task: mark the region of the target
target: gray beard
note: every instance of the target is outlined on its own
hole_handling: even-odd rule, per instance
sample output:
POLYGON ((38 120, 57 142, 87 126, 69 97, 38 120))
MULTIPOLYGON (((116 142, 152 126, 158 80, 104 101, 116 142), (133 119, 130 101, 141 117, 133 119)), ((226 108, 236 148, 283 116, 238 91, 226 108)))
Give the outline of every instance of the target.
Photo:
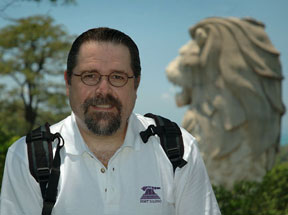
POLYGON ((110 136, 116 132, 120 127, 121 123, 121 116, 119 111, 117 115, 116 115, 112 113, 101 112, 97 112, 93 113, 89 113, 91 114, 85 113, 84 117, 86 126, 90 131, 99 136, 110 136), (102 122, 102 123, 100 122, 101 120, 102 122), (104 124, 103 122, 104 120, 104 124))
POLYGON ((95 134, 99 136, 110 136, 116 132, 120 127, 121 123, 121 119, 122 105, 120 101, 109 94, 104 97, 104 96, 100 94, 96 96, 95 97, 86 99, 83 104, 82 107, 84 111, 84 121, 88 129, 95 134), (95 112, 89 113, 88 109, 89 109, 90 106, 96 105, 100 105, 103 104, 109 104, 112 106, 116 107, 117 111, 117 113, 116 114, 109 112, 95 112))

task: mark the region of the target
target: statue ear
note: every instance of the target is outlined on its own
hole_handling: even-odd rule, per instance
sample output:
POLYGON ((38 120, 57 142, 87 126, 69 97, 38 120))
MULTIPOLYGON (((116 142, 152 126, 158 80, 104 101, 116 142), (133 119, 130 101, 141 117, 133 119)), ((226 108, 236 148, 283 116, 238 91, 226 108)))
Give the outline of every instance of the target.
POLYGON ((202 48, 204 44, 205 44, 208 37, 207 33, 206 32, 203 28, 199 27, 201 28, 197 28, 195 34, 195 40, 199 46, 201 48, 202 48))

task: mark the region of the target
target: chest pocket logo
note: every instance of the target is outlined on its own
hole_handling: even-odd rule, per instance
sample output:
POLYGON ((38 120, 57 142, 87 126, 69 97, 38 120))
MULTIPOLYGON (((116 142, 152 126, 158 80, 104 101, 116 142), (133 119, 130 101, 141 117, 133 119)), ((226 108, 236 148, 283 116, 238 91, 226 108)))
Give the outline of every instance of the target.
POLYGON ((143 186, 141 189, 145 192, 140 199, 140 203, 161 203, 161 199, 157 193, 156 194, 155 190, 159 190, 161 189, 160 187, 148 186, 143 186))

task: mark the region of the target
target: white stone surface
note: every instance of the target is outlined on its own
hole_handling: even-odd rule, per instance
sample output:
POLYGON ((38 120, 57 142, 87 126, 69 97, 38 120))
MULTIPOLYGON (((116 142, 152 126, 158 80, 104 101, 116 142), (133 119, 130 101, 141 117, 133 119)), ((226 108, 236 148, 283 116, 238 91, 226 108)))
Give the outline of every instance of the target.
POLYGON ((212 183, 232 187, 235 181, 246 180, 260 180, 273 165, 277 149, 279 145, 279 140, 281 121, 281 117, 285 111, 281 96, 281 88, 282 74, 278 51, 274 48, 265 32, 265 25, 251 18, 241 19, 232 17, 228 18, 213 17, 202 20, 190 29, 192 39, 179 50, 179 56, 170 63, 166 70, 168 79, 173 83, 181 87, 183 91, 176 95, 176 102, 178 106, 188 105, 189 109, 184 116, 182 125, 197 138, 200 150, 203 156, 212 183))

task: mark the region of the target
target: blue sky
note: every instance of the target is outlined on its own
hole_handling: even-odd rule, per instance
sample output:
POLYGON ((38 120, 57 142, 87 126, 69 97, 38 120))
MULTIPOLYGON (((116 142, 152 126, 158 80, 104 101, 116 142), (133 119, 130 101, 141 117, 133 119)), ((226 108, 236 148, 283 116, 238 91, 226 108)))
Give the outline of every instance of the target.
MULTIPOLYGON (((287 0, 193 0, 126 0, 78 0, 77 5, 65 6, 52 6, 48 3, 36 3, 26 2, 16 3, 6 10, 6 14, 15 18, 28 16, 36 14, 47 14, 53 17, 56 23, 64 25, 68 33, 77 35, 88 29, 93 27, 106 26, 115 28, 125 32, 132 37, 139 46, 142 64, 142 81, 139 90, 137 103, 134 111, 143 114, 147 112, 151 112, 168 117, 180 124, 186 108, 177 108, 174 101, 174 96, 179 90, 168 81, 165 74, 165 69, 171 60, 177 56, 179 48, 190 39, 187 29, 206 17, 217 16, 225 17, 229 16, 244 17, 252 17, 266 24, 266 31, 275 47, 280 51, 283 73, 286 78, 283 82, 283 100, 287 108, 288 106, 288 23, 287 25, 288 15, 287 11, 288 5, 287 0)), ((286 113, 282 119, 282 143, 288 143, 288 114, 286 113)), ((0 27, 6 26, 7 22, 0 18, 0 27)), ((11 0, 1 0, 0 6, 1 6, 11 0)))

